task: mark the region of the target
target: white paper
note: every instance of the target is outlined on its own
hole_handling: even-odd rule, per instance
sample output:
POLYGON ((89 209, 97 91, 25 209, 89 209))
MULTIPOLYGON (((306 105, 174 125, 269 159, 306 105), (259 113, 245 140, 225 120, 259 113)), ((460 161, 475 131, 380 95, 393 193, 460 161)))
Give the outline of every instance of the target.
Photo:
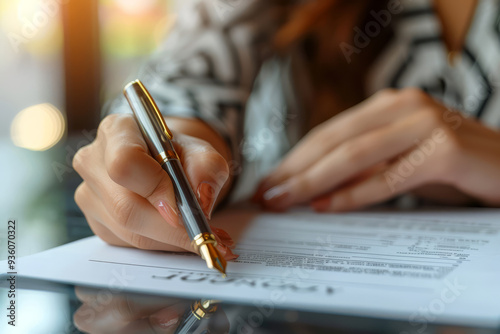
MULTIPOLYGON (((270 308, 285 308, 397 319, 411 322, 434 322, 476 326, 498 326, 500 322, 500 210, 476 210, 448 212, 327 214, 323 215, 303 211, 281 214, 226 213, 219 217, 217 225, 225 228, 239 240, 234 252, 240 255, 239 259, 228 264, 226 280, 206 268, 205 262, 195 255, 154 252, 109 246, 95 236, 18 260, 19 276, 83 285, 103 287, 103 291, 135 291, 197 299, 207 297, 270 308)), ((6 268, 5 261, 0 268, 6 268)))

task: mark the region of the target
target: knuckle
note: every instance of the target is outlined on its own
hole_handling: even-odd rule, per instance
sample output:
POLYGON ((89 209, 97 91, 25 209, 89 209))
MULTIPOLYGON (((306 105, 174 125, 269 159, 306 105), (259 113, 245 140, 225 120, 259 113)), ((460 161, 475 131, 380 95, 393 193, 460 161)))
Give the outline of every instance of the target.
POLYGON ((98 136, 101 135, 105 134, 111 131, 116 121, 116 120, 119 116, 119 114, 113 114, 107 116, 103 118, 98 127, 98 136))
POLYGON ((304 137, 303 141, 315 142, 319 142, 326 139, 329 139, 331 132, 329 130, 334 122, 336 122, 336 117, 331 118, 325 122, 318 124, 308 131, 304 137))
POLYGON ((148 199, 151 201, 166 194, 172 194, 173 189, 171 181, 169 177, 165 172, 163 176, 157 183, 152 183, 150 189, 146 190, 145 189, 144 198, 148 199))
POLYGON ((398 90, 391 88, 387 88, 379 90, 375 93, 374 97, 379 99, 383 99, 394 98, 396 95, 398 91, 398 90))
POLYGON ((174 236, 172 236, 173 238, 171 242, 168 243, 172 243, 171 244, 184 249, 191 251, 193 251, 191 244, 192 243, 187 233, 178 233, 174 236))
POLYGON ((91 145, 87 145, 79 149, 75 154, 72 161, 72 165, 74 170, 81 175, 87 166, 86 162, 88 159, 91 153, 91 145))
POLYGON ((132 318, 135 314, 134 304, 132 300, 130 299, 130 295, 127 294, 123 297, 116 301, 116 308, 112 308, 112 309, 115 313, 115 319, 124 320, 126 320, 132 318))
POLYGON ((327 122, 319 125, 312 129, 312 138, 313 138, 315 142, 322 143, 326 143, 331 141, 332 131, 328 131, 331 129, 328 126, 327 122))
POLYGON ((118 184, 122 184, 124 180, 126 180, 131 177, 132 173, 133 164, 137 164, 140 163, 142 157, 145 153, 140 145, 128 144, 120 150, 114 150, 110 157, 105 159, 106 170, 111 179, 118 184))
POLYGON ((308 132, 305 137, 305 139, 307 139, 311 140, 315 139, 320 136, 322 132, 322 128, 321 124, 316 126, 310 130, 308 132))
POLYGON ((112 200, 112 204, 111 211, 117 223, 122 227, 127 230, 133 230, 133 215, 135 208, 135 202, 126 196, 120 196, 112 200))
POLYGON ((309 147, 319 156, 326 154, 331 148, 331 143, 335 140, 332 133, 329 129, 326 123, 329 123, 327 122, 319 125, 309 131, 307 135, 302 142, 303 147, 309 147))
POLYGON ((446 153, 448 159, 446 160, 453 160, 454 163, 456 159, 456 158, 462 155, 465 149, 465 146, 463 142, 456 132, 450 129, 446 129, 444 133, 446 138, 445 144, 444 149, 445 147, 445 155, 446 153))
POLYGON ((92 327, 93 320, 95 317, 95 313, 91 308, 90 311, 86 311, 84 315, 80 314, 83 312, 79 311, 78 311, 73 314, 73 322, 78 330, 85 332, 91 332, 93 328, 92 327))
POLYGON ((426 123, 433 127, 444 127, 443 120, 439 108, 429 107, 421 110, 421 116, 426 123))
POLYGON ((87 190, 87 186, 84 181, 76 188, 74 195, 75 204, 76 203, 83 212, 84 210, 84 204, 88 195, 87 190))
POLYGON ((456 132, 450 129, 446 129, 444 135, 446 139, 443 144, 439 144, 442 148, 438 151, 441 156, 441 163, 437 164, 436 176, 437 180, 453 182, 457 174, 461 174, 461 167, 462 165, 461 160, 463 157, 466 150, 465 144, 457 134, 456 132))
POLYGON ((295 188, 297 192, 300 192, 301 196, 307 198, 311 196, 315 193, 316 189, 316 187, 312 184, 311 180, 313 177, 310 172, 306 172, 305 174, 301 175, 297 175, 297 176, 293 178, 294 190, 295 188))
POLYGON ((97 134, 97 138, 105 138, 107 134, 117 131, 121 132, 125 129, 129 129, 131 126, 135 126, 135 121, 132 114, 112 114, 103 118, 99 124, 97 134))
POLYGON ((331 132, 324 130, 320 131, 315 135, 314 142, 318 144, 318 147, 316 148, 320 149, 326 146, 325 144, 328 144, 332 142, 332 136, 331 132))

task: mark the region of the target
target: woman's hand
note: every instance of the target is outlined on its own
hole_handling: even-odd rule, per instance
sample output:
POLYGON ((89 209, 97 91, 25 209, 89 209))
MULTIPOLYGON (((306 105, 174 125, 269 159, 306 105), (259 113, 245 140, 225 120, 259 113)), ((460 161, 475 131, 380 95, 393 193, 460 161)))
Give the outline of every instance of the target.
MULTIPOLYGON (((84 287, 75 287, 75 294, 82 303, 73 316, 73 322, 79 330, 88 333, 115 333, 126 334, 149 333, 153 334, 166 333, 174 333, 182 323, 182 318, 186 310, 190 310, 191 302, 167 297, 129 293, 114 293, 110 291, 84 287)), ((198 333, 205 329, 212 333, 217 334, 228 333, 230 328, 228 319, 224 311, 219 306, 212 316, 199 322, 198 333)))
POLYGON ((444 191, 454 197, 461 192, 463 198, 471 197, 485 204, 495 206, 500 206, 500 132, 490 129, 473 119, 466 118, 459 113, 451 111, 418 89, 382 91, 360 104, 313 129, 287 156, 275 171, 262 182, 254 198, 268 208, 276 210, 284 210, 293 205, 309 203, 318 211, 345 211, 359 208, 389 199, 399 194, 429 185, 442 185, 459 190, 454 192, 444 191))
MULTIPOLYGON (((108 116, 100 124, 97 137, 94 142, 78 151, 73 162, 74 168, 82 177, 84 181, 76 190, 75 200, 83 212, 93 232, 111 245, 132 246, 143 249, 173 251, 193 251, 189 238, 180 219, 172 185, 168 175, 150 154, 142 135, 132 115, 122 114, 108 116)), ((191 185, 207 217, 210 217, 217 200, 227 187, 229 175, 227 160, 207 141, 176 132, 173 141, 191 185)), ((213 135, 206 125, 187 120, 171 119, 168 122, 175 129, 181 128, 184 134, 190 130, 209 136, 213 135)), ((218 248, 227 259, 235 258, 230 249, 232 240, 224 231, 215 229, 219 243, 218 248)))

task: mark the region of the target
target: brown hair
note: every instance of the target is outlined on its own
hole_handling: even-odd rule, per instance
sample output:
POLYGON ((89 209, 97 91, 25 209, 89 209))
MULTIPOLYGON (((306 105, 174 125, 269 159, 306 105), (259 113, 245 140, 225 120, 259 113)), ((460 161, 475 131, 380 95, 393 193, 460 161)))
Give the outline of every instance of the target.
POLYGON ((386 7, 387 0, 313 0, 297 6, 290 16, 289 20, 276 35, 274 43, 278 52, 286 52, 292 48, 299 46, 305 51, 308 59, 308 71, 313 82, 313 107, 307 109, 315 111, 309 115, 308 130, 343 110, 348 108, 366 98, 364 87, 367 69, 387 38, 383 36, 378 37, 362 52, 353 55, 351 63, 347 61, 340 47, 341 43, 353 44, 354 26, 363 27, 368 18, 368 12, 386 7))

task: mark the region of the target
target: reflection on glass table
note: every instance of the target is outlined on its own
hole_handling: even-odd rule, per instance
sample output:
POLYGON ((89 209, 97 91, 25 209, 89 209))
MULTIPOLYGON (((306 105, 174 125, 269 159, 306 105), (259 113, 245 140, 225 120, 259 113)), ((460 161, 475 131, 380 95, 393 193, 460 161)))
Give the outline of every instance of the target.
POLYGON ((190 302, 182 299, 157 296, 149 296, 131 293, 123 293, 113 294, 103 290, 91 288, 75 287, 76 295, 82 304, 75 313, 73 318, 75 326, 84 332, 93 333, 172 333, 181 334, 194 333, 229 333, 229 321, 223 309, 219 307, 218 301, 203 299, 190 302))
MULTIPOLYGON (((364 317, 345 316, 318 312, 307 312, 232 303, 222 301, 188 300, 174 297, 131 293, 104 288, 76 287, 43 281, 19 278, 18 285, 20 296, 30 295, 35 298, 23 299, 24 303, 32 306, 30 315, 23 314, 19 321, 26 323, 33 321, 40 323, 36 315, 42 309, 50 321, 59 323, 59 330, 51 331, 38 330, 35 325, 30 332, 7 329, 1 333, 52 333, 56 334, 71 333, 132 333, 136 334, 147 333, 196 333, 211 334, 226 333, 250 334, 287 333, 342 333, 359 334, 363 333, 406 334, 490 334, 499 333, 498 329, 475 328, 443 325, 429 322, 425 327, 415 327, 405 321, 397 321, 364 317), (58 300, 67 302, 45 304, 37 302, 38 297, 44 297, 40 300, 58 300)), ((6 291, 4 282, 0 282, 0 295, 4 295, 6 291)))

